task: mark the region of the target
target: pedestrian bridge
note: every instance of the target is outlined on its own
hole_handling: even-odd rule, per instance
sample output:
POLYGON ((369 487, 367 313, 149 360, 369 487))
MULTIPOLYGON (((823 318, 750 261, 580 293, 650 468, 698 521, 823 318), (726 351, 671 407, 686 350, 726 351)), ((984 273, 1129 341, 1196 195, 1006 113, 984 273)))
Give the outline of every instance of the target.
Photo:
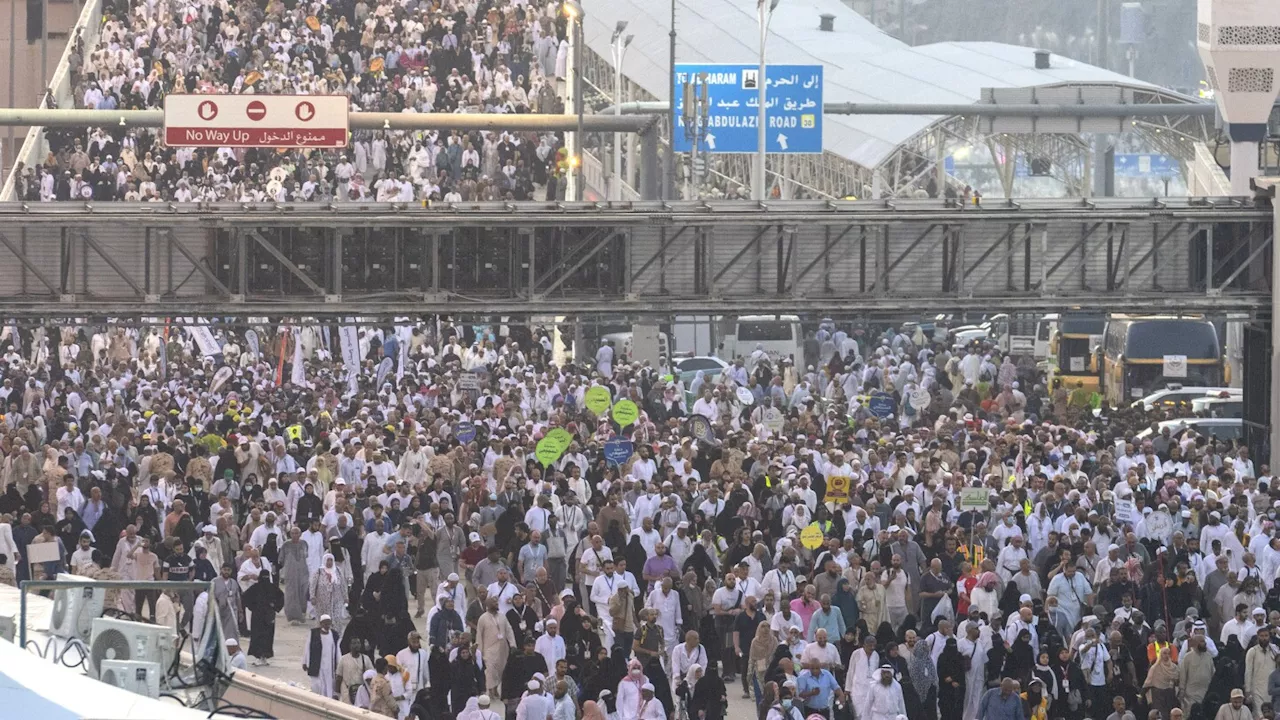
POLYGON ((400 204, 0 204, 0 254, 13 257, 0 265, 0 315, 21 322, 54 317, 249 316, 542 315, 659 317, 679 314, 785 312, 888 317, 964 311, 1056 311, 1067 307, 1117 312, 1270 312, 1271 207, 1241 198, 1134 200, 1133 199, 991 201, 976 207, 935 200, 715 202, 400 204))

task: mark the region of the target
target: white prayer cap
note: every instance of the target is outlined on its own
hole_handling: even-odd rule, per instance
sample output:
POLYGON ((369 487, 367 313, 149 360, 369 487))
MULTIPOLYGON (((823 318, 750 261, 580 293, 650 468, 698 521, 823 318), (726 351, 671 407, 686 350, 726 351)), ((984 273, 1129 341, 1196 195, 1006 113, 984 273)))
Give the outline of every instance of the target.
POLYGON ((644 691, 654 692, 655 690, 654 686, 650 683, 645 682, 641 687, 641 690, 644 691))
POLYGON ((326 614, 322 614, 319 619, 320 622, 331 621, 332 621, 332 617, 330 615, 326 614))

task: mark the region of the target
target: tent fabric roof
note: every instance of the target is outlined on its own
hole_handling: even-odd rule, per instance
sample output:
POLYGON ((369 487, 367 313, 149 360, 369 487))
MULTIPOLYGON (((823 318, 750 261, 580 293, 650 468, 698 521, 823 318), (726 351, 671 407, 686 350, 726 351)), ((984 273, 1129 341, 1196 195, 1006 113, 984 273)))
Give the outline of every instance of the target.
MULTIPOLYGON (((1123 75, 1053 54, 1050 69, 1036 70, 1033 49, 991 42, 951 42, 913 47, 891 37, 838 0, 782 0, 772 18, 767 48, 767 62, 779 64, 824 64, 825 102, 940 103, 979 102, 984 87, 1025 87, 1076 84, 1120 85, 1157 91, 1157 87, 1123 75), (835 15, 833 33, 818 30, 820 14, 835 15)), ((670 3, 651 0, 582 0, 586 19, 583 28, 586 45, 599 56, 610 60, 610 40, 617 21, 628 21, 627 33, 636 36, 624 59, 624 74, 658 99, 668 100, 670 3)), ((677 63, 758 62, 759 30, 755 0, 677 0, 677 63)), ((841 116, 824 117, 824 148, 867 168, 878 167, 907 141, 942 118, 927 116, 841 116)))

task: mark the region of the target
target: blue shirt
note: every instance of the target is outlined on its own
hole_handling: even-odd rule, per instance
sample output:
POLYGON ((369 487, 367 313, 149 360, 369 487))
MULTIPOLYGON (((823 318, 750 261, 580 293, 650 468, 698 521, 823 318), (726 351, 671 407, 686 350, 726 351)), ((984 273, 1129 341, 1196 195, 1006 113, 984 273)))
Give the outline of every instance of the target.
POLYGON ((843 616, 839 609, 833 606, 829 612, 820 608, 814 612, 811 618, 807 635, 807 639, 811 642, 815 641, 817 629, 826 629, 829 642, 842 637, 846 629, 843 616))
POLYGON ((523 545, 519 552, 519 559, 523 564, 523 574, 521 581, 526 583, 534 581, 534 577, 537 569, 544 566, 547 556, 547 550, 545 546, 541 544, 534 546, 530 544, 523 545))
POLYGON ((1017 692, 1010 693, 1008 698, 1001 698, 1002 692, 1000 688, 992 688, 986 692, 981 701, 977 720, 1024 720, 1023 705, 1022 701, 1017 692))
POLYGON ((797 695, 802 696, 816 687, 819 691, 817 695, 803 699, 806 708, 813 709, 825 709, 831 706, 832 694, 839 686, 831 672, 823 669, 816 678, 809 670, 802 671, 797 677, 797 695))

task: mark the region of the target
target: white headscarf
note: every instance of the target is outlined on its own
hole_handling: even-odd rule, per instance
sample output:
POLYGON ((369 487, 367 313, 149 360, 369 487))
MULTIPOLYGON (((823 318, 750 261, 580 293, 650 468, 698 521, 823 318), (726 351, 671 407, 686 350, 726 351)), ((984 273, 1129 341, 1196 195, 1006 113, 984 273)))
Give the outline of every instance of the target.
POLYGON ((483 720, 484 717, 479 708, 477 696, 469 697, 463 711, 457 715, 456 720, 483 720))
POLYGON ((323 556, 321 565, 316 572, 321 572, 327 574, 327 579, 331 582, 337 582, 337 571, 336 560, 333 554, 327 553, 323 556), (328 564, 334 563, 332 567, 328 564))
POLYGON ((690 692, 692 692, 699 678, 699 674, 702 673, 703 669, 702 665, 696 663, 691 665, 685 675, 685 682, 690 692))

